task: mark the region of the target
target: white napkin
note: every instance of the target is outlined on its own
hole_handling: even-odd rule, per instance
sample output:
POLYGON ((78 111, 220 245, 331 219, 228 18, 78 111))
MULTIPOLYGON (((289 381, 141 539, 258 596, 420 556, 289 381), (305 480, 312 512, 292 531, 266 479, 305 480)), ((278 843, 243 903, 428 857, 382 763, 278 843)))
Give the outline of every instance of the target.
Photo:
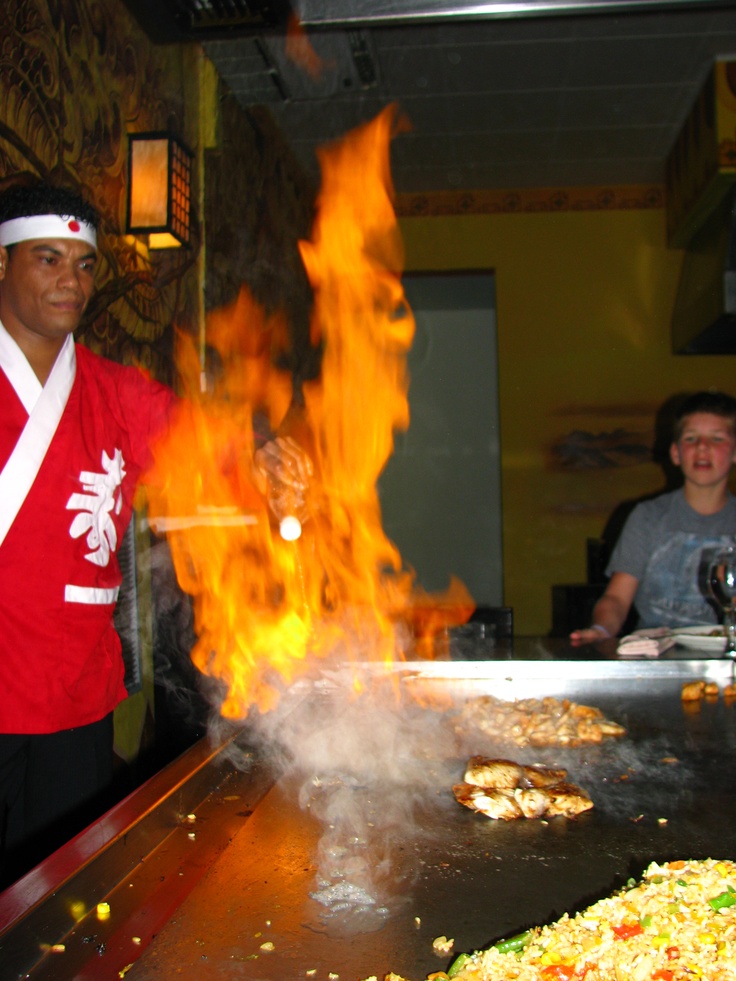
POLYGON ((620 639, 617 648, 617 653, 622 656, 640 656, 655 657, 675 645, 676 639, 671 630, 663 627, 638 630, 620 639))

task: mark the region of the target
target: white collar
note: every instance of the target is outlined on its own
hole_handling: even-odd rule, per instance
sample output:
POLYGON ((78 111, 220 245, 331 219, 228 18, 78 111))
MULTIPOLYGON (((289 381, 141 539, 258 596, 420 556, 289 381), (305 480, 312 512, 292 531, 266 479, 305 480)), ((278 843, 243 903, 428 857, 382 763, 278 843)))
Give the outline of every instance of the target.
MULTIPOLYGON (((0 473, 0 545, 4 539, 36 478, 63 414, 74 382, 76 371, 76 358, 73 338, 70 333, 66 338, 44 387, 35 379, 38 392, 28 419, 11 454, 0 473)), ((2 367, 21 398, 17 382, 20 377, 22 387, 31 388, 23 362, 28 365, 27 360, 5 329, 0 332, 2 367)))
MULTIPOLYGON (((29 415, 30 415, 43 389, 42 385, 20 347, 0 321, 0 368, 4 372, 29 415)), ((58 355, 47 384, 51 381, 52 376, 75 371, 76 357, 73 336, 69 333, 58 355)))

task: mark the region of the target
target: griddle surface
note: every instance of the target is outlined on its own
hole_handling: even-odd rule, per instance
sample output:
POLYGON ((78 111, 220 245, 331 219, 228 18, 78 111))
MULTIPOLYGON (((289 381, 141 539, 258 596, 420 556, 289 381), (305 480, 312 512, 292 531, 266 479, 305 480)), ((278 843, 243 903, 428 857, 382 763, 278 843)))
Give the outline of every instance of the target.
MULTIPOLYGON (((129 972, 128 979, 187 977, 283 981, 339 975, 340 981, 353 981, 394 971, 416 981, 446 966, 451 958, 434 954, 431 941, 442 934, 455 939, 454 951, 473 950, 525 928, 582 908, 641 873, 651 860, 736 856, 736 705, 705 703, 694 714, 685 710, 679 698, 680 681, 668 679, 647 690, 640 684, 609 693, 591 692, 596 704, 630 728, 630 738, 587 749, 507 752, 513 758, 563 764, 595 800, 595 809, 574 820, 495 822, 460 807, 451 796, 448 774, 458 779, 466 757, 437 762, 437 784, 416 795, 413 826, 390 827, 392 865, 385 896, 393 913, 379 931, 344 936, 347 926, 314 900, 317 850, 324 825, 296 803, 303 777, 291 772, 271 789, 231 844, 129 972), (271 941, 274 951, 263 952, 261 944, 271 941)), ((370 808, 384 808, 374 787, 355 789, 355 801, 370 817, 370 808)), ((365 858, 366 848, 359 846, 355 853, 365 858)), ((582 689, 577 700, 590 701, 582 689)))

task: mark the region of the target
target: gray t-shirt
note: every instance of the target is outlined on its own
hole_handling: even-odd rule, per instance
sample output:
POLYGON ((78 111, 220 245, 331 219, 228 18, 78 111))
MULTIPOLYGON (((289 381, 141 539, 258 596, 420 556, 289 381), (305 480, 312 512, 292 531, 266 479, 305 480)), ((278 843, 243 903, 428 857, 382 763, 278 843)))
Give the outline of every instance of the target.
POLYGON ((641 627, 667 626, 674 627, 719 622, 715 606, 709 601, 702 574, 702 553, 704 549, 733 544, 736 533, 736 498, 729 494, 727 504, 714 515, 702 515, 692 509, 686 501, 683 490, 679 489, 637 505, 628 518, 608 564, 606 573, 624 572, 636 577, 639 585, 634 601, 641 627))

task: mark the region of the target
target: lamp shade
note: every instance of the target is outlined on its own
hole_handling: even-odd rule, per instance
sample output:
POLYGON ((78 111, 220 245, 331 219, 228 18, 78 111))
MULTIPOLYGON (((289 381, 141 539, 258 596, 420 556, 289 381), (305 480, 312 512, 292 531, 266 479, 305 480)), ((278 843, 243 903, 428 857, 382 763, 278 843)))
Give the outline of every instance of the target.
POLYGON ((129 134, 129 183, 127 229, 130 234, 147 234, 149 249, 174 248, 189 244, 190 235, 191 187, 192 154, 178 139, 164 132, 129 134))

